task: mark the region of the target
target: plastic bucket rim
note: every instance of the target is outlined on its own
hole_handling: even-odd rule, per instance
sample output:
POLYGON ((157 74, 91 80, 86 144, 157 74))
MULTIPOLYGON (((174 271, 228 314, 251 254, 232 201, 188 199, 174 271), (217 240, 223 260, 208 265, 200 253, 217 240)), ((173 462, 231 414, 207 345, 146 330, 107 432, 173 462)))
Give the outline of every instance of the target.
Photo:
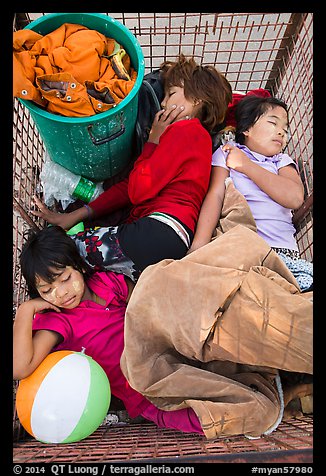
MULTIPOLYGON (((137 73, 137 77, 134 86, 128 94, 119 104, 105 112, 95 114, 91 116, 79 117, 71 117, 53 114, 43 109, 32 101, 19 98, 17 99, 30 111, 32 111, 44 117, 58 122, 62 122, 74 124, 79 124, 95 122, 99 121, 105 117, 116 114, 126 106, 125 102, 131 102, 136 94, 138 93, 143 80, 145 69, 145 65, 144 56, 140 45, 137 39, 125 25, 111 16, 98 13, 78 13, 78 15, 82 14, 88 17, 99 17, 110 23, 118 24, 119 28, 130 38, 134 44, 139 62, 137 73)), ((34 20, 23 28, 32 30, 39 24, 43 22, 44 18, 49 19, 65 14, 63 13, 51 13, 34 20)))

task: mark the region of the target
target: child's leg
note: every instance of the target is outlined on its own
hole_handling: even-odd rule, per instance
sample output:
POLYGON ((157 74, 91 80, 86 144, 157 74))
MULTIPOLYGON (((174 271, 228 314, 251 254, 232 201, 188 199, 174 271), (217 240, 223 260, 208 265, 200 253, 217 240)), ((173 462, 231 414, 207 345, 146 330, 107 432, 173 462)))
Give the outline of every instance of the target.
MULTIPOLYGON (((108 270, 123 274, 127 276, 135 283, 139 277, 140 272, 148 266, 167 258, 175 259, 179 259, 185 256, 188 249, 187 246, 174 229, 158 220, 148 217, 144 217, 132 223, 120 225, 116 227, 103 227, 92 229, 88 229, 75 235, 70 236, 76 243, 80 254, 91 267, 97 270, 108 270)), ((193 236, 191 230, 187 229, 187 232, 192 240, 193 236)))
MULTIPOLYGON (((177 232, 165 223, 149 217, 145 217, 129 224, 124 224, 119 226, 119 241, 124 252, 136 265, 136 267, 142 271, 148 266, 159 262, 164 259, 181 259, 186 255, 188 248, 177 232)), ((193 234, 188 228, 183 225, 192 240, 193 234)))
POLYGON ((203 431, 198 418, 196 414, 192 408, 185 408, 178 410, 168 411, 160 410, 152 404, 142 412, 142 416, 147 419, 154 422, 158 427, 163 428, 170 428, 178 430, 187 433, 198 433, 204 435, 203 431))
POLYGON ((273 248, 277 253, 280 258, 281 258, 292 273, 296 279, 301 290, 301 292, 312 290, 313 286, 313 264, 299 257, 299 253, 297 251, 280 248, 273 248))

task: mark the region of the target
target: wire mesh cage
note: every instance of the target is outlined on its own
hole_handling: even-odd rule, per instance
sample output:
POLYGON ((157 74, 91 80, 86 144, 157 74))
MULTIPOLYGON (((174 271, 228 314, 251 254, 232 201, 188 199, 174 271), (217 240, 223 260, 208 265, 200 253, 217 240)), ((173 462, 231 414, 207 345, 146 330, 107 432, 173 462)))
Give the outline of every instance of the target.
MULTIPOLYGON (((285 101, 289 105, 290 137, 286 152, 296 161, 305 191, 305 202, 295 213, 293 219, 297 232, 296 236, 301 256, 312 263, 313 257, 313 81, 313 13, 106 13, 121 22, 135 35, 141 46, 145 61, 145 74, 157 68, 165 60, 174 60, 179 53, 194 57, 201 65, 213 65, 226 75, 234 91, 245 93, 253 89, 262 88, 269 90, 271 94, 285 101)), ((13 200, 14 206, 13 255, 14 311, 27 295, 19 265, 19 256, 24 240, 24 233, 31 227, 41 228, 44 224, 29 213, 32 197, 40 188, 40 179, 45 149, 37 129, 26 108, 15 98, 14 103, 13 145, 13 200)), ((20 29, 47 13, 15 13, 14 29, 20 29)), ((20 426, 14 414, 14 425, 18 441, 22 436, 20 426)), ((228 447, 225 452, 243 451, 228 447)), ((134 457, 129 454, 126 459, 134 457)))

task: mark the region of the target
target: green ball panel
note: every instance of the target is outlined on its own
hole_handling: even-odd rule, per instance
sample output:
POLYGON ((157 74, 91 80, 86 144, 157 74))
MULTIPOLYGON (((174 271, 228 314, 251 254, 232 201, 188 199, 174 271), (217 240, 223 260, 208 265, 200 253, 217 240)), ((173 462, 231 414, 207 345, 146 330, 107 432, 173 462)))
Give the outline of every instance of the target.
POLYGON ((73 431, 62 443, 70 443, 82 440, 92 434, 100 425, 103 421, 108 411, 111 399, 111 393, 109 381, 106 374, 102 368, 97 362, 87 355, 83 354, 89 361, 91 376, 91 382, 87 402, 83 413, 78 423, 73 431))

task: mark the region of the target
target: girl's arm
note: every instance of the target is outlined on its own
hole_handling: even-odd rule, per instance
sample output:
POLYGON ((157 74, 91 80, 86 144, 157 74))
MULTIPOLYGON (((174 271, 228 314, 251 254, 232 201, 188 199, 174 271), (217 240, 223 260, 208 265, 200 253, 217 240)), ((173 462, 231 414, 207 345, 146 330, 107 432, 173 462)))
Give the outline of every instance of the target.
POLYGON ((40 312, 46 309, 52 309, 60 312, 59 308, 49 303, 41 298, 38 298, 25 302, 19 306, 16 314, 13 331, 13 378, 19 380, 25 378, 31 374, 51 351, 53 347, 59 343, 60 335, 54 331, 44 330, 36 331, 33 338, 32 324, 35 313, 40 312))
POLYGON ((130 299, 132 293, 135 286, 135 284, 129 278, 125 276, 125 280, 127 284, 128 290, 128 294, 126 298, 126 303, 128 303, 130 299))
POLYGON ((88 209, 84 206, 73 211, 69 213, 60 213, 49 210, 45 204, 37 197, 33 197, 33 203, 37 206, 37 210, 30 210, 30 213, 45 220, 48 223, 62 227, 65 231, 69 229, 76 224, 87 219, 89 213, 88 209))
POLYGON ((178 106, 174 104, 171 108, 167 109, 163 109, 157 112, 154 118, 148 140, 149 143, 159 144, 160 138, 163 133, 166 129, 168 125, 178 120, 183 119, 183 114, 184 106, 182 105, 178 106))
POLYGON ((230 150, 226 160, 226 165, 229 167, 246 175, 263 191, 275 201, 284 207, 295 210, 302 205, 304 198, 304 190, 300 177, 295 169, 292 165, 285 166, 279 169, 278 175, 264 169, 250 160, 248 156, 241 150, 227 143, 222 150, 230 150))
POLYGON ((225 193, 225 180, 229 175, 228 169, 218 166, 213 166, 212 168, 209 188, 202 205, 199 216, 193 241, 191 246, 187 254, 192 252, 210 242, 211 238, 219 220, 223 204, 225 193))
POLYGON ((60 213, 49 210, 45 204, 41 200, 36 197, 33 198, 34 203, 38 209, 29 211, 34 215, 40 217, 50 224, 60 226, 64 229, 67 230, 79 222, 102 216, 131 204, 128 194, 128 177, 113 185, 108 189, 100 194, 95 200, 89 203, 87 207, 83 206, 69 213, 60 213))
MULTIPOLYGON (((43 219, 49 224, 61 226, 65 231, 69 229, 79 222, 89 219, 93 219, 115 211, 131 204, 128 191, 129 176, 128 177, 113 185, 105 191, 96 199, 89 203, 88 207, 83 206, 69 213, 60 213, 51 211, 39 198, 33 197, 34 204, 37 206, 37 210, 30 210, 31 214, 43 219)), ((171 109, 167 111, 161 110, 156 114, 147 145, 148 150, 152 153, 159 141, 160 137, 169 125, 182 117, 183 106, 171 109)), ((140 157, 147 155, 143 152, 140 157)), ((139 188, 139 182, 136 187, 139 188)))

